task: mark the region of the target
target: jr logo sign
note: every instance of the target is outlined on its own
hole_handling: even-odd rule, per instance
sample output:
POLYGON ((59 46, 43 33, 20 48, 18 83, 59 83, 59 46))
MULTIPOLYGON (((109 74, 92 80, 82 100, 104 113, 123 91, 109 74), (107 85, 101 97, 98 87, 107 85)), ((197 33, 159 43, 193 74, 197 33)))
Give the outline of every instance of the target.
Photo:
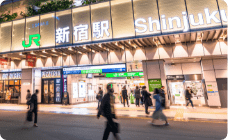
POLYGON ((22 41, 22 46, 25 48, 31 47, 32 43, 33 40, 37 46, 40 46, 40 42, 39 44, 40 38, 40 34, 32 34, 34 35, 30 35, 29 38, 29 44, 25 44, 25 41, 22 41))

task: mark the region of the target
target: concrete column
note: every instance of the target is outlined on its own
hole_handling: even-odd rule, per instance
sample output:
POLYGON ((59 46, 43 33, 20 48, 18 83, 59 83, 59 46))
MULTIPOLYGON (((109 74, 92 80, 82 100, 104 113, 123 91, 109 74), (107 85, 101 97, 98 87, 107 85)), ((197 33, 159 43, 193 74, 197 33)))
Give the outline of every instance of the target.
POLYGON ((203 74, 204 79, 205 79, 206 86, 206 90, 208 97, 208 106, 221 107, 221 103, 220 98, 221 98, 218 90, 218 85, 216 79, 217 78, 227 78, 227 60, 225 59, 210 59, 208 60, 202 60, 201 63, 203 74))
POLYGON ((39 90, 38 99, 38 103, 42 102, 41 101, 41 70, 39 69, 34 69, 28 68, 30 69, 22 69, 21 87, 21 99, 20 99, 22 104, 26 103, 27 102, 26 98, 27 92, 27 90, 31 90, 30 91, 32 95, 35 91, 35 89, 38 89, 39 90))
MULTIPOLYGON (((161 79, 162 85, 165 86, 165 92, 167 93, 167 89, 166 84, 165 65, 164 60, 154 60, 152 61, 143 61, 143 66, 144 78, 145 84, 147 88, 147 89, 149 92, 149 88, 148 79, 161 79)), ((166 95, 166 108, 169 108, 168 94, 167 94, 166 95)), ((155 100, 153 100, 153 104, 155 107, 155 100)))
POLYGON ((26 98, 27 92, 27 90, 31 90, 30 91, 32 95, 33 91, 32 86, 33 88, 32 79, 32 69, 22 69, 21 85, 21 99, 20 99, 21 101, 19 102, 23 104, 27 102, 26 98))

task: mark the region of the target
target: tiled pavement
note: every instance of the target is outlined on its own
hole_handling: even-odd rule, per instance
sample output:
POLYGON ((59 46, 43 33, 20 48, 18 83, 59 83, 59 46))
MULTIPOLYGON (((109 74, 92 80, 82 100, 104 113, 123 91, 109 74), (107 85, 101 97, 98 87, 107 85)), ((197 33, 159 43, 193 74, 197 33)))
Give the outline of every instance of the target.
MULTIPOLYGON (((170 109, 165 109, 164 112, 166 116, 170 119, 181 121, 199 120, 202 121, 209 121, 226 122, 227 120, 227 108, 220 108, 198 107, 194 108, 196 109, 191 108, 187 109, 183 106, 171 106, 170 109)), ((39 112, 52 113, 72 114, 79 115, 96 115, 97 113, 97 104, 98 103, 95 102, 91 103, 86 103, 74 105, 57 105, 53 104, 49 105, 40 104, 39 107, 39 112)), ((146 115, 145 112, 144 107, 137 107, 133 104, 130 105, 130 107, 125 107, 124 108, 122 104, 115 104, 115 107, 117 116, 122 117, 139 117, 143 118, 147 117, 151 117, 152 112, 154 111, 154 107, 150 107, 149 109, 150 115, 146 115)), ((0 104, 0 110, 15 111, 26 111, 27 109, 27 105, 7 104, 0 104)))

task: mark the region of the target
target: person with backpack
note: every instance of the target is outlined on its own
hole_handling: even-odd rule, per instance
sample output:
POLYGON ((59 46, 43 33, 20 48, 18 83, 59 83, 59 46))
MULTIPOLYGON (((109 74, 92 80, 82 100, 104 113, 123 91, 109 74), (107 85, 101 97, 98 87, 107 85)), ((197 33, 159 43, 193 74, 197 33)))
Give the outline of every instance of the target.
POLYGON ((101 140, 107 140, 109 136, 110 132, 112 132, 116 140, 119 140, 119 136, 117 135, 118 131, 118 123, 116 123, 112 120, 114 119, 112 118, 117 119, 115 114, 114 103, 114 99, 113 95, 114 91, 111 87, 112 86, 108 85, 107 88, 108 93, 104 95, 103 99, 102 99, 101 103, 97 116, 98 120, 100 117, 100 115, 104 116, 107 120, 107 122, 103 137, 103 139, 101 140))
POLYGON ((30 102, 29 104, 31 97, 31 95, 30 90, 27 90, 27 94, 26 97, 27 103, 26 104, 28 105, 28 109, 27 107, 28 110, 30 106, 30 102))
POLYGON ((128 98, 127 89, 126 91, 126 86, 124 86, 122 91, 122 95, 124 107, 125 107, 125 99, 127 102, 127 104, 129 108, 128 98))
POLYGON ((169 124, 167 120, 167 117, 163 114, 162 110, 163 108, 161 104, 161 103, 163 96, 162 98, 159 91, 156 87, 154 91, 154 95, 153 97, 156 101, 156 108, 152 116, 152 120, 151 124, 154 125, 154 121, 157 120, 162 120, 166 122, 164 125, 168 126, 169 124))
POLYGON ((96 97, 96 98, 98 101, 98 108, 96 109, 99 109, 100 104, 102 100, 103 94, 103 89, 102 91, 101 87, 99 87, 99 91, 96 97))
POLYGON ((196 109, 195 108, 191 99, 192 97, 193 92, 191 88, 188 86, 185 92, 185 96, 187 104, 186 103, 186 108, 187 108, 189 103, 191 103, 192 107, 192 108, 196 109))
POLYGON ((39 92, 38 88, 33 95, 32 94, 31 101, 30 112, 33 112, 35 116, 34 123, 33 127, 34 125, 34 127, 38 127, 37 122, 37 118, 38 106, 37 99, 37 95, 39 92))

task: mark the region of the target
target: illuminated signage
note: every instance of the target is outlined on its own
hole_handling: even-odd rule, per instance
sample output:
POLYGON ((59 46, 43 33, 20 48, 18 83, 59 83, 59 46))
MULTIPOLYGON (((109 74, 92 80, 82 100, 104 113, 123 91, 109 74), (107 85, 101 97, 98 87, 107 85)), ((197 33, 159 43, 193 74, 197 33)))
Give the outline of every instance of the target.
POLYGON ((79 67, 63 68, 63 73, 64 75, 73 74, 81 74, 96 73, 104 73, 119 72, 126 72, 126 64, 115 64, 111 65, 107 65, 93 66, 79 67))
MULTIPOLYGON (((98 22, 93 23, 93 37, 99 39, 104 37, 104 35, 105 33, 108 38, 110 36, 109 29, 109 24, 108 20, 104 21, 98 22)), ((89 35, 89 25, 87 24, 81 24, 79 25, 74 27, 74 33, 76 43, 77 41, 88 40, 89 38, 88 33, 89 35)), ((64 28, 58 28, 56 31, 56 43, 62 43, 69 42, 69 34, 70 36, 69 26, 68 26, 64 28)))
POLYGON ((61 78, 61 71, 59 70, 53 70, 49 71, 42 71, 42 78, 61 78))
MULTIPOLYGON (((190 24, 194 26, 204 25, 206 23, 207 25, 212 24, 212 20, 216 23, 221 23, 221 21, 215 16, 220 13, 218 11, 216 11, 210 12, 208 8, 205 8, 204 10, 206 18, 206 21, 204 21, 202 12, 198 14, 198 22, 195 21, 194 16, 195 15, 189 15, 189 21, 188 21, 187 13, 186 12, 182 12, 183 17, 182 21, 180 17, 172 17, 168 18, 168 21, 166 21, 166 17, 165 15, 161 15, 161 24, 159 20, 153 20, 153 18, 151 17, 147 18, 149 19, 147 20, 143 18, 136 19, 135 22, 136 29, 134 30, 138 33, 143 33, 147 31, 148 29, 147 25, 145 25, 145 23, 149 22, 149 31, 152 32, 154 31, 153 26, 155 24, 156 24, 157 30, 160 31, 161 29, 161 25, 163 25, 163 30, 168 30, 168 26, 170 30, 171 29, 174 29, 173 22, 174 24, 174 20, 177 24, 177 28, 182 28, 182 26, 181 22, 185 23, 184 24, 184 28, 183 32, 185 32, 189 31, 189 23, 190 20, 190 24), (141 29, 137 29, 140 27, 141 27, 141 29)), ((227 18, 226 15, 225 10, 221 10, 220 12, 221 13, 221 17, 224 22, 227 22, 227 18)))
POLYGON ((3 72, 2 77, 3 80, 12 79, 21 79, 21 73, 4 73, 3 72))
POLYGON ((133 77, 140 76, 138 77, 144 76, 143 72, 129 72, 125 73, 108 73, 106 74, 106 78, 120 77, 133 77))
POLYGON ((27 48, 31 46, 32 45, 32 41, 34 41, 34 43, 38 46, 40 46, 40 42, 39 44, 40 39, 40 35, 38 34, 32 34, 34 35, 30 35, 29 38, 29 44, 25 44, 25 41, 22 41, 22 46, 25 48, 27 48))

